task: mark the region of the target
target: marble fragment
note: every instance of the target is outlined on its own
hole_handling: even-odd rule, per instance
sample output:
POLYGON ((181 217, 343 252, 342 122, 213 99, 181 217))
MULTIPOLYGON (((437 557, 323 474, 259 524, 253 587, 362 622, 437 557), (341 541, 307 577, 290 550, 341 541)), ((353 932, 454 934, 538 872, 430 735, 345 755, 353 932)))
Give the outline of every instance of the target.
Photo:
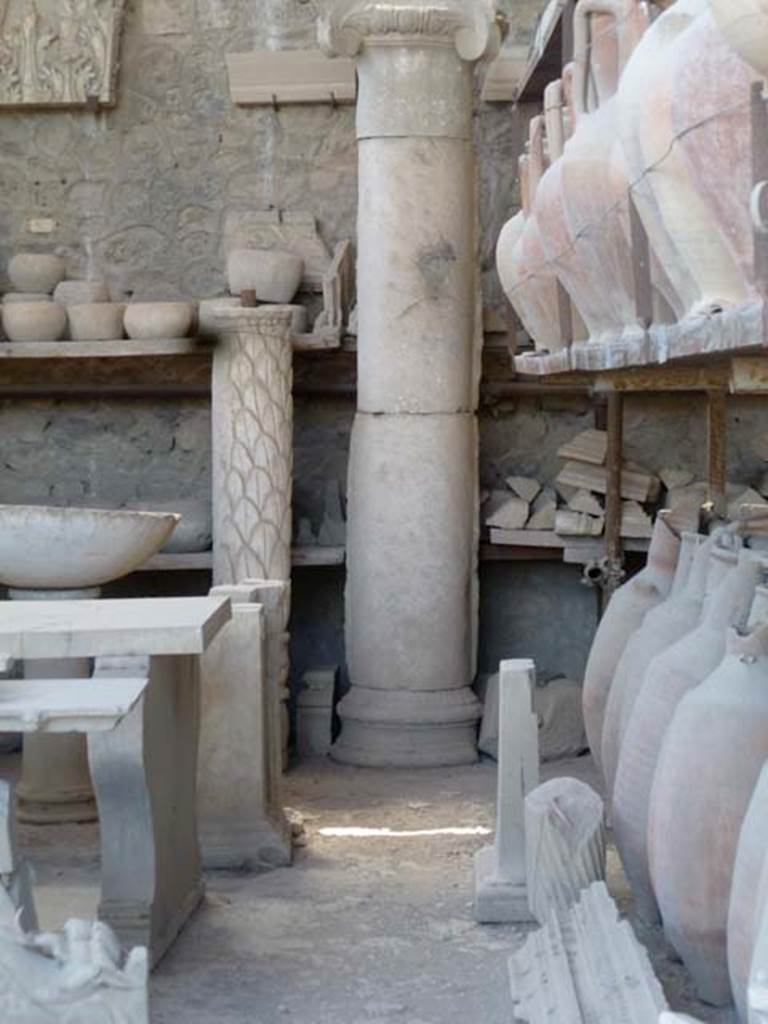
POLYGON ((576 779, 566 777, 551 780, 529 793, 525 802, 525 828, 528 896, 530 909, 540 924, 545 925, 553 911, 566 911, 577 902, 582 891, 594 883, 605 879, 606 859, 606 838, 603 801, 592 788, 576 779))
POLYGON ((603 882, 597 882, 584 892, 578 903, 567 912, 553 912, 545 926, 532 934, 521 949, 510 959, 510 978, 515 1020, 531 1024, 621 1024, 657 1024, 660 1013, 667 1009, 667 1003, 645 950, 637 940, 629 923, 620 919, 617 907, 603 882))
POLYGON ((533 502, 531 508, 531 514, 525 525, 525 530, 554 530, 556 525, 557 501, 554 492, 547 487, 533 502))
POLYGON ((146 948, 136 946, 126 958, 116 937, 108 926, 99 921, 69 920, 61 932, 51 933, 26 932, 14 926, 0 924, 0 1019, 28 1024, 49 1024, 53 1020, 66 1024, 101 1024, 114 1021, 120 1024, 149 1024, 148 999, 148 958, 146 948))
POLYGON ((541 491, 542 487, 538 480, 519 476, 511 476, 506 478, 506 485, 513 491, 517 497, 522 499, 530 503, 534 501, 541 491))
POLYGON ((525 796, 538 785, 539 769, 538 736, 538 721, 532 707, 532 694, 535 683, 535 666, 531 660, 518 659, 501 662, 499 676, 499 743, 496 834, 494 843, 478 851, 475 856, 475 880, 474 909, 475 919, 482 923, 524 922, 531 919, 526 887, 525 796))
POLYGON ((558 457, 570 460, 575 460, 600 466, 604 464, 607 451, 607 432, 600 430, 590 429, 580 433, 561 446, 557 452, 558 457))

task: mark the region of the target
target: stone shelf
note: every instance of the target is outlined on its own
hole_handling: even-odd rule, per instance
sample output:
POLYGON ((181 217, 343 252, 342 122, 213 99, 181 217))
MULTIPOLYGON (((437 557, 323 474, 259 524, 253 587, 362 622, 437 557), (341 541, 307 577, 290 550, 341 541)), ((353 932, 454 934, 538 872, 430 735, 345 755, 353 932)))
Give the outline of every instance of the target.
POLYGON ((763 354, 768 350, 768 302, 756 302, 716 314, 689 319, 683 323, 671 325, 652 325, 647 331, 637 330, 605 344, 575 344, 568 348, 552 354, 523 353, 514 358, 516 372, 531 377, 549 377, 572 373, 591 374, 605 374, 623 370, 664 369, 763 354))
MULTIPOLYGON (((174 553, 161 553, 148 560, 137 572, 189 571, 210 571, 212 567, 212 552, 208 552, 178 554, 174 553)), ((292 551, 292 564, 296 567, 315 567, 343 565, 347 554, 343 546, 327 546, 318 545, 294 547, 292 551)))
MULTIPOLYGON (((550 531, 516 531, 515 544, 480 543, 480 561, 545 560, 562 560, 564 551, 577 555, 574 561, 588 560, 599 556, 604 546, 604 538, 562 538, 550 531)), ((138 572, 194 571, 210 571, 212 567, 212 555, 210 551, 190 554, 158 554, 143 565, 138 572)), ((298 546, 292 549, 292 565, 298 568, 327 567, 344 565, 346 558, 346 549, 342 546, 317 546, 298 546)), ((649 541, 642 539, 628 539, 623 542, 626 551, 642 553, 647 551, 649 541)))
MULTIPOLYGON (((175 339, 123 339, 107 341, 84 342, 74 341, 0 342, 0 359, 84 359, 129 358, 152 356, 211 355, 215 340, 204 337, 190 337, 175 339)), ((340 347, 340 340, 331 331, 324 333, 295 335, 293 341, 294 351, 322 351, 335 350, 340 347)))

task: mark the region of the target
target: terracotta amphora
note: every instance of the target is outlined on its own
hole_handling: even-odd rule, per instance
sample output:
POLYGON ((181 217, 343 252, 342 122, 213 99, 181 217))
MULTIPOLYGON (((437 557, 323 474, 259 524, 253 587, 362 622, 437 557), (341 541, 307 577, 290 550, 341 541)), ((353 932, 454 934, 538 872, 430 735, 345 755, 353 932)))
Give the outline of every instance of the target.
POLYGON ((671 591, 667 599, 647 613, 638 629, 629 640, 617 666, 606 707, 601 750, 601 759, 609 807, 612 796, 624 729, 647 668, 654 657, 692 630, 700 619, 704 597, 710 557, 710 541, 695 534, 684 532, 678 571, 671 591), (692 563, 687 571, 684 564, 692 553, 692 563))
POLYGON ((616 668, 628 640, 640 625, 647 612, 667 597, 674 581, 680 549, 680 538, 666 522, 663 516, 658 516, 655 523, 646 567, 616 591, 601 619, 592 645, 585 672, 583 691, 583 708, 588 741, 595 761, 600 766, 600 749, 606 704, 616 668))
POLYGON ((731 47, 748 63, 764 77, 768 77, 768 0, 710 0, 710 7, 720 29, 731 47))
POLYGON ((768 764, 763 769, 752 796, 739 838, 730 897, 727 931, 728 964, 732 991, 740 1019, 744 1024, 748 1023, 748 999, 747 994, 751 967, 759 931, 768 909, 768 764))
POLYGON ((648 841, 650 870, 667 937, 682 958, 693 979, 697 993, 703 1001, 721 1007, 731 1001, 726 936, 730 893, 738 839, 755 785, 768 755, 768 588, 757 589, 748 631, 729 631, 725 659, 705 681, 682 697, 664 739, 650 798, 648 841))
POLYGON ((563 347, 558 312, 557 279, 548 264, 537 222, 532 209, 532 198, 536 191, 545 168, 543 137, 543 118, 539 116, 531 120, 528 153, 521 157, 519 164, 522 210, 506 224, 499 236, 496 252, 497 269, 503 289, 526 330, 533 340, 537 351, 555 351, 563 347))
POLYGON ((730 50, 708 11, 708 0, 678 0, 649 28, 624 72, 619 95, 622 138, 638 209, 654 248, 683 302, 685 316, 707 314, 757 297, 751 278, 751 231, 749 221, 750 163, 745 157, 749 144, 749 85, 746 65, 730 50), (649 191, 653 201, 645 201, 649 191))
POLYGON ((619 118, 618 131, 635 204, 648 236, 650 247, 668 284, 665 296, 679 320, 698 302, 699 294, 690 270, 683 261, 664 219, 663 213, 652 184, 652 174, 647 171, 650 162, 661 157, 667 149, 671 132, 668 123, 655 124, 666 111, 664 96, 667 85, 663 72, 668 48, 677 36, 687 28, 700 11, 702 4, 699 0, 684 0, 676 3, 652 24, 643 36, 624 69, 618 91, 619 118), (654 126, 658 132, 658 139, 652 136, 654 126))
POLYGON ((573 100, 574 130, 560 158, 543 178, 535 200, 535 208, 548 256, 568 293, 572 296, 584 320, 592 342, 606 342, 621 337, 627 327, 638 331, 631 255, 622 221, 627 219, 626 182, 618 181, 611 155, 617 138, 617 106, 615 96, 621 66, 636 42, 627 30, 626 10, 637 5, 637 0, 579 0, 574 13, 575 61, 573 71, 573 100))
POLYGON ((760 570, 760 562, 747 548, 738 553, 716 547, 712 550, 703 617, 699 626, 665 651, 655 657, 647 669, 624 734, 613 792, 613 826, 616 841, 640 916, 649 923, 657 922, 659 913, 650 877, 647 848, 649 801, 658 758, 666 730, 682 697, 711 674, 724 658, 728 628, 746 624, 760 570))
MULTIPOLYGON (((673 131, 686 164, 687 178, 717 228, 715 235, 702 241, 694 234, 699 228, 695 225, 686 228, 685 252, 692 254, 692 270, 701 290, 703 302, 719 305, 742 303, 758 297, 754 274, 754 235, 750 212, 750 200, 753 182, 751 112, 751 86, 758 76, 727 42, 711 13, 707 11, 694 21, 678 42, 671 105, 673 131)), ((709 230, 709 219, 699 227, 709 230)))

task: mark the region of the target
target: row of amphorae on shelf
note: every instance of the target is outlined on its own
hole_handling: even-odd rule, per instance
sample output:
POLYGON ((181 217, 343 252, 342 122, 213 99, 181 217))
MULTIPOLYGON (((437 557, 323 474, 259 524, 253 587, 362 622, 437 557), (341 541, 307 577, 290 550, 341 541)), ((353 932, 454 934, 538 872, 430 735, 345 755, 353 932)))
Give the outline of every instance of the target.
POLYGON ((574 11, 574 62, 545 91, 543 114, 532 119, 527 151, 519 162, 523 210, 505 225, 498 242, 497 265, 504 289, 538 351, 558 351, 567 340, 559 323, 558 281, 570 297, 573 311, 571 339, 599 343, 641 336, 635 294, 629 199, 630 194, 649 241, 653 323, 674 323, 759 299, 759 282, 755 280, 751 88, 768 74, 768 0, 679 0, 657 4, 636 0, 579 0, 574 11))
POLYGON ((656 523, 646 568, 617 591, 599 626, 587 666, 584 687, 584 710, 590 747, 604 774, 617 845, 641 915, 652 924, 661 918, 667 938, 689 969, 700 998, 717 1006, 735 1001, 742 1020, 746 1022, 747 985, 754 946, 768 905, 768 555, 742 547, 735 534, 723 529, 706 538, 695 534, 676 535, 661 515, 656 523))

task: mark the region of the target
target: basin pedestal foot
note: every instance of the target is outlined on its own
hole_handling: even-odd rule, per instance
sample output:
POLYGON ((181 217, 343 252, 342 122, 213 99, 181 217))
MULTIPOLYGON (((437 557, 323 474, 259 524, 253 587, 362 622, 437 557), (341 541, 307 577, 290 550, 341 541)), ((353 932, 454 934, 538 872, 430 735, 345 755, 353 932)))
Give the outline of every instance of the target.
MULTIPOLYGON (((88 767, 86 737, 76 732, 55 735, 27 734, 24 738, 21 779, 17 788, 19 821, 32 824, 52 824, 95 821, 98 816, 88 767)), ((24 677, 28 679, 63 678, 89 678, 92 673, 93 661, 88 658, 69 659, 27 659, 24 664, 24 677)), ((16 601, 93 600, 100 596, 99 587, 73 590, 39 590, 9 589, 9 598, 16 601)))

